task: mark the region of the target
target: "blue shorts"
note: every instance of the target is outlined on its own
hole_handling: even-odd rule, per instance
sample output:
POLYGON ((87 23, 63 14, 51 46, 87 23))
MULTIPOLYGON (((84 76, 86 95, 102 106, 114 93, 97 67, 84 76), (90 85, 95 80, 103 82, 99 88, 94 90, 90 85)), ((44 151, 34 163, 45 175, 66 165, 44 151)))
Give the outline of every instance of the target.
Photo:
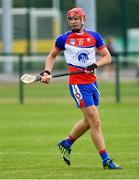
POLYGON ((100 94, 98 90, 98 86, 96 82, 95 83, 87 84, 79 84, 71 85, 69 86, 70 90, 70 92, 75 101, 76 101, 77 107, 82 108, 84 107, 88 107, 93 105, 98 106, 99 104, 99 96, 100 94))

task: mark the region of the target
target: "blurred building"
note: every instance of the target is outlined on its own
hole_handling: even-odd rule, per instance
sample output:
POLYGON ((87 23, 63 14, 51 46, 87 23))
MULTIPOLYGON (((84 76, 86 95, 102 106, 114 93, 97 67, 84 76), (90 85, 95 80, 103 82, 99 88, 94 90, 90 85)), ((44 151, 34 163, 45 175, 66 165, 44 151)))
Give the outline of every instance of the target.
MULTIPOLYGON (((48 52, 51 48, 55 38, 59 33, 62 33, 68 30, 68 25, 66 19, 66 13, 68 9, 72 8, 81 3, 87 1, 79 0, 72 0, 68 1, 62 0, 13 0, 13 7, 12 11, 13 17, 13 37, 12 52, 21 52, 23 53, 28 51, 37 52, 48 52)), ((128 44, 128 50, 134 46, 134 50, 138 50, 139 39, 138 35, 137 38, 134 32, 134 38, 132 33, 126 33, 125 35, 125 30, 135 29, 139 29, 139 24, 137 11, 134 9, 139 6, 139 0, 118 0, 120 1, 114 0, 102 0, 96 1, 95 7, 92 8, 91 0, 89 4, 86 4, 92 9, 88 11, 87 10, 88 18, 91 11, 96 11, 96 17, 92 17, 93 21, 89 20, 90 26, 97 30, 101 33, 103 37, 108 37, 108 35, 114 35, 117 46, 117 51, 122 51, 124 48, 124 44, 128 44), (128 38, 128 42, 122 42, 126 39, 128 38)), ((0 0, 0 32, 2 32, 2 0, 0 0)), ((4 51, 3 50, 2 41, 2 33, 0 33, 0 52, 4 51)))

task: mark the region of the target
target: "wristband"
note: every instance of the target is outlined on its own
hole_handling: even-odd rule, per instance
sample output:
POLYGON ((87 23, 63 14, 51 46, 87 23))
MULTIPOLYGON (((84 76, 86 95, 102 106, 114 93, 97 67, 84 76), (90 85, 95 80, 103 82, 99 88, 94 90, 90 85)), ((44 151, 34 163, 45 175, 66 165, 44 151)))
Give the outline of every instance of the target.
POLYGON ((51 75, 50 71, 46 70, 42 72, 39 74, 43 76, 45 72, 46 73, 48 73, 46 74, 51 75))

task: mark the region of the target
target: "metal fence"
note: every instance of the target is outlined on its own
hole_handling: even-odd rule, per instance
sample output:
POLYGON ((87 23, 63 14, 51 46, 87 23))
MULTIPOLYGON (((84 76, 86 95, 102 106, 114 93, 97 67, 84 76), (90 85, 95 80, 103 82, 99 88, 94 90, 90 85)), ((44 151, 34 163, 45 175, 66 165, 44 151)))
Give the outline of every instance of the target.
MULTIPOLYGON (((4 81, 4 83, 8 83, 10 82, 14 83, 18 83, 19 89, 19 101, 22 105, 24 102, 24 84, 20 81, 20 77, 25 73, 38 74, 44 69, 44 61, 46 57, 46 54, 40 53, 24 54, 12 53, 14 54, 8 53, 10 54, 1 53, 0 56, 0 79, 1 85, 4 81), (10 70, 7 68, 9 61, 9 57, 12 64, 13 65, 10 65, 11 70, 10 71, 12 72, 7 72, 10 70)), ((113 62, 111 66, 108 66, 97 70, 97 75, 99 80, 105 82, 103 81, 114 82, 115 84, 115 99, 118 104, 121 100, 121 96, 120 85, 122 81, 138 81, 139 77, 139 52, 131 52, 129 53, 116 53, 112 54, 113 62)), ((59 72, 63 72, 67 71, 67 69, 65 61, 63 56, 61 56, 57 59, 56 63, 57 62, 55 66, 54 67, 54 72, 52 73, 59 72)))

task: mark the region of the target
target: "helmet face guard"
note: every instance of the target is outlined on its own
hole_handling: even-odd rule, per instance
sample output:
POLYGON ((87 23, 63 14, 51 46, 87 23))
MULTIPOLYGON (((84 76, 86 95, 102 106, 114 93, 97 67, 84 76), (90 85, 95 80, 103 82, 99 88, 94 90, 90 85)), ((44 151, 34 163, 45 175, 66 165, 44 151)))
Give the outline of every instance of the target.
MULTIPOLYGON (((84 21, 86 18, 85 11, 81 8, 77 7, 79 8, 74 8, 68 11, 67 13, 67 17, 70 21, 70 18, 76 17, 80 17, 81 18, 82 26, 84 25, 84 21)), ((78 33, 80 32, 81 28, 79 29, 72 29, 73 32, 78 33)))

